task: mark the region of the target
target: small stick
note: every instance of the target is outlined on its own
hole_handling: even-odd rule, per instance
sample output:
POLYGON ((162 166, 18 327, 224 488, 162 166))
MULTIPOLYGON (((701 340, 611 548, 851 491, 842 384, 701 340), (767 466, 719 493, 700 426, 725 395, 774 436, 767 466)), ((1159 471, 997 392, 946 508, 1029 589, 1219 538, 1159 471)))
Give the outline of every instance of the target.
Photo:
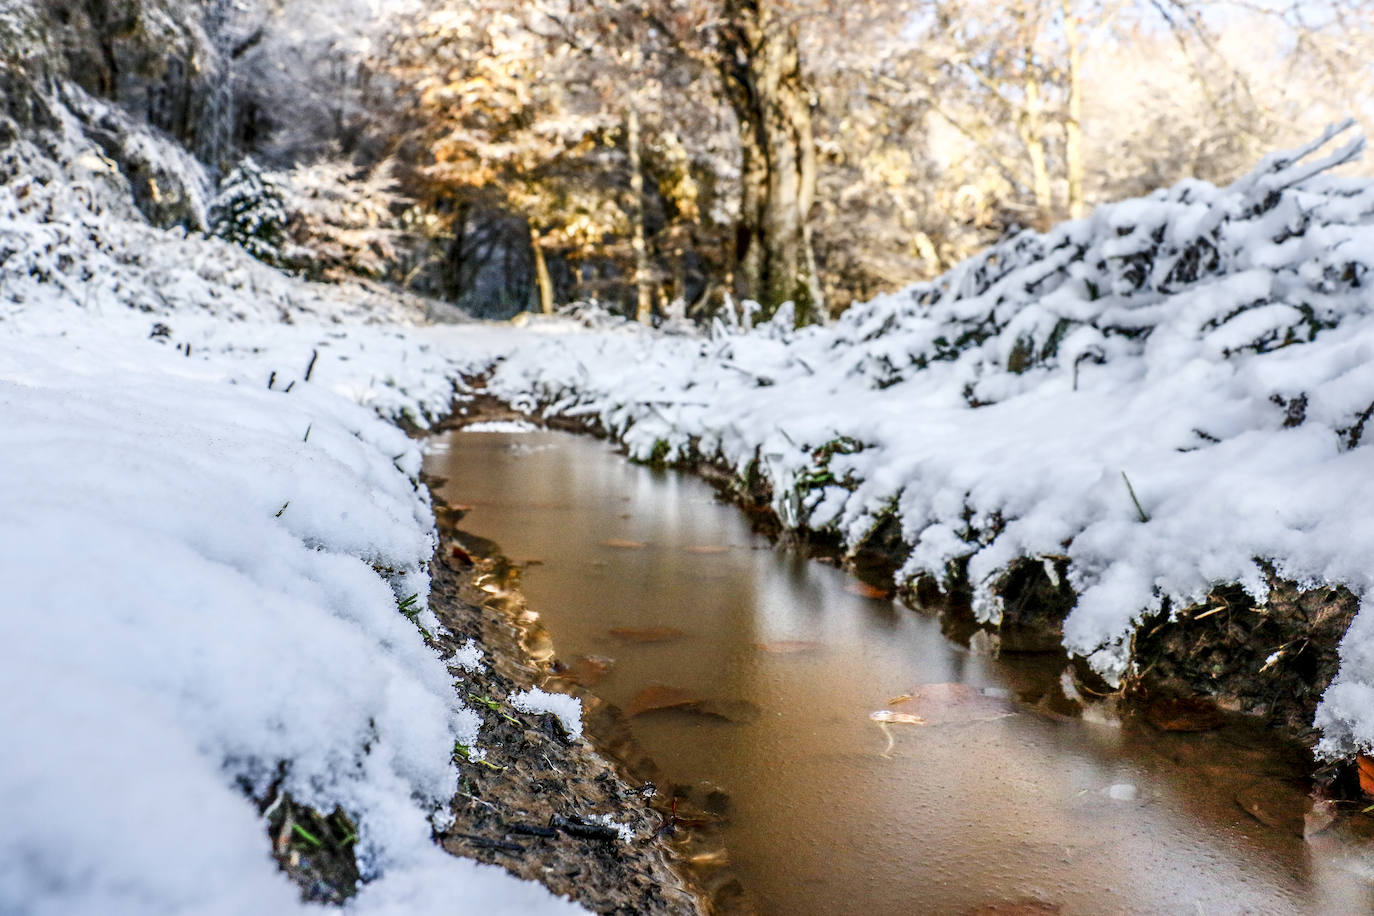
POLYGON ((309 382, 318 356, 318 351, 313 349, 312 350, 312 355, 308 365, 304 378, 305 382, 309 382))
POLYGON ((1131 499, 1135 506, 1139 515, 1141 523, 1147 523, 1151 520, 1143 508, 1137 497, 1129 478, 1123 470, 1121 473, 1131 499))

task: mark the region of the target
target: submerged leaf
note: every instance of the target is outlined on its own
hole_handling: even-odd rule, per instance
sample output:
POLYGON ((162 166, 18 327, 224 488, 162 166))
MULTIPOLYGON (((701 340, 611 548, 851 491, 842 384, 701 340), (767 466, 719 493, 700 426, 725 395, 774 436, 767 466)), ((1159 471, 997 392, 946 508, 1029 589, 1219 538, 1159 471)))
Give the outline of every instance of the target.
POLYGON ((760 709, 754 704, 744 700, 707 698, 679 688, 656 685, 643 689, 624 710, 626 717, 631 718, 654 711, 672 710, 714 717, 735 723, 748 723, 758 720, 760 709))
POLYGON ((860 597, 878 600, 889 600, 893 596, 891 591, 873 586, 863 582, 850 582, 845 587, 845 591, 860 597))
POLYGON ((665 626, 655 627, 611 627, 609 633, 618 639, 628 642, 644 643, 661 642, 677 639, 686 635, 681 629, 665 626))
POLYGON ((565 680, 587 687, 595 686, 611 671, 614 665, 613 659, 599 655, 577 656, 569 663, 558 671, 558 676, 565 680))
POLYGON ((1201 698, 1169 698, 1155 700, 1148 705, 1145 711, 1146 719, 1154 726, 1162 731, 1183 732, 1196 732, 1212 730, 1220 727, 1224 722, 1224 717, 1219 709, 1213 703, 1201 698))
POLYGON ((615 539, 613 538, 602 541, 602 545, 619 549, 636 550, 646 548, 647 544, 643 542, 621 539, 615 539))
POLYGON ((675 709, 695 706, 705 702, 705 698, 678 688, 658 685, 645 688, 629 704, 624 711, 628 719, 647 712, 668 709, 675 709))

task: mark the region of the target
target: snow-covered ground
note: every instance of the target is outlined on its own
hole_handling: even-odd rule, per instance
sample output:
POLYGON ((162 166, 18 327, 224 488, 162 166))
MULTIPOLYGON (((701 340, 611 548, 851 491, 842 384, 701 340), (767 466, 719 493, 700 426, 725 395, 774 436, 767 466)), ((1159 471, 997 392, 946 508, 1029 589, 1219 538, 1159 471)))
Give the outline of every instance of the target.
POLYGON ((1187 605, 1222 581, 1265 590, 1259 560, 1302 582, 1347 583, 1365 603, 1342 648, 1342 668, 1318 715, 1327 754, 1374 747, 1374 520, 1374 453, 1360 437, 1374 401, 1374 185, 1314 175, 1304 159, 1273 161, 1230 189, 1190 182, 1041 235, 1020 235, 933 282, 854 308, 833 326, 793 331, 784 319, 755 329, 720 324, 707 336, 653 333, 627 323, 424 326, 415 307, 360 288, 309 286, 266 268, 226 243, 149 229, 118 205, 124 191, 95 154, 74 147, 66 163, 0 188, 0 596, 7 752, 0 769, 0 911, 283 912, 301 905, 268 856, 267 835, 244 791, 263 797, 278 774, 297 800, 356 816, 369 884, 353 906, 361 912, 531 912, 571 908, 532 885, 443 855, 430 841, 429 819, 456 787, 453 742, 481 747, 477 724, 419 630, 437 625, 427 609, 412 622, 398 606, 413 594, 423 610, 432 527, 416 446, 386 420, 405 416, 418 423, 446 412, 460 378, 485 373, 489 391, 532 412, 594 417, 638 458, 699 456, 766 475, 785 523, 835 531, 853 547, 890 513, 913 548, 904 577, 965 558, 987 620, 1000 613, 989 584, 1016 557, 1067 556, 1080 601, 1065 625, 1065 643, 1111 677, 1126 671, 1131 627, 1166 597, 1187 605))
POLYGON ((272 860, 266 827, 252 801, 283 793, 327 813, 340 806, 358 824, 360 866, 372 880, 350 906, 359 913, 556 913, 582 910, 500 870, 452 858, 431 841, 432 826, 458 787, 454 745, 482 746, 478 716, 462 706, 445 663, 426 645, 420 629, 439 625, 426 606, 434 525, 416 445, 381 415, 446 408, 449 368, 408 335, 413 312, 359 289, 310 288, 264 267, 225 243, 152 230, 116 209, 119 190, 92 151, 76 149, 68 165, 0 188, 0 718, 7 748, 0 771, 0 913, 285 913, 307 908, 272 860), (303 380, 318 351, 313 382, 303 380))

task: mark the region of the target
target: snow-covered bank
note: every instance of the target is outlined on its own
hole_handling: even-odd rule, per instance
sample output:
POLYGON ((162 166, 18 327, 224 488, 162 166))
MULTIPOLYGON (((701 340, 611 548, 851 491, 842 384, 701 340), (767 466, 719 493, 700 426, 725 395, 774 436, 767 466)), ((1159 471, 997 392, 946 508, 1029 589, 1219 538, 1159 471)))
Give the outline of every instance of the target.
POLYGON ((430 844, 428 815, 443 810, 457 783, 449 758, 454 744, 480 745, 476 716, 458 703, 448 672, 396 605, 408 594, 427 595, 431 521, 426 500, 406 480, 418 470, 417 450, 392 426, 326 392, 277 393, 231 385, 197 367, 125 353, 123 361, 90 340, 59 352, 3 353, 0 409, 3 600, 5 765, 0 770, 5 826, 0 831, 0 908, 8 912, 286 912, 299 893, 274 871, 264 827, 242 793, 265 799, 280 791, 326 812, 340 806, 358 821, 363 874, 387 878, 361 895, 360 912, 381 912, 389 900, 464 899, 484 908, 516 894, 532 905, 547 894, 446 856, 430 844))
MULTIPOLYGON (((1064 624, 1064 643, 1111 679, 1129 673, 1132 630, 1149 613, 1197 604, 1219 583, 1239 582, 1261 601, 1268 589, 1262 561, 1299 584, 1344 583, 1367 603, 1373 581, 1374 526, 1364 508, 1374 499, 1374 451, 1361 444, 1374 399, 1374 298, 1367 283, 1374 258, 1374 184, 1326 176, 1324 170, 1361 152, 1358 140, 1321 159, 1326 139, 1310 148, 1268 159, 1255 173, 1225 190, 1194 182, 1100 209, 1089 219, 1015 237, 936 280, 851 310, 835 326, 792 332, 784 320, 746 334, 720 326, 708 341, 609 333, 527 344, 495 368, 489 392, 557 415, 593 417, 640 459, 704 458, 767 480, 783 523, 834 532, 853 549, 891 516, 911 549, 900 578, 966 565, 983 619, 998 619, 997 579, 1017 557, 1066 557, 1078 602, 1064 624)), ((1338 756, 1374 746, 1374 617, 1366 606, 1341 647, 1341 670, 1318 714, 1325 753, 1338 756)), ((1294 647, 1275 645, 1268 656, 1280 667, 1294 647)))
POLYGON ((6 753, 0 768, 0 911, 18 913, 280 913, 306 908, 271 858, 271 840, 254 804, 283 794, 326 813, 341 808, 358 827, 357 855, 366 883, 350 907, 360 913, 581 912, 536 885, 446 854, 431 839, 459 783, 454 744, 482 747, 478 716, 462 705, 445 664, 421 634, 438 623, 426 606, 434 527, 416 445, 372 408, 418 416, 448 404, 447 366, 430 376, 425 346, 397 340, 414 311, 356 288, 312 287, 265 268, 226 244, 153 229, 115 207, 97 156, 76 146, 63 168, 35 156, 29 176, 0 189, 0 669, 6 753), (410 374, 411 390, 397 390, 389 366, 410 374))

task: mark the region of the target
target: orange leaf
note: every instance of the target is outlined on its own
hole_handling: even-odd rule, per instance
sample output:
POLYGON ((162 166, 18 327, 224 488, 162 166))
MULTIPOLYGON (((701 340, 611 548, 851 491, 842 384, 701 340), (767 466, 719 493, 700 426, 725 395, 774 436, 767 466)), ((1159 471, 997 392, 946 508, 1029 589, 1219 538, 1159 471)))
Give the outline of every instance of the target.
POLYGON ((630 549, 635 550, 645 548, 648 544, 641 542, 619 539, 608 539, 601 542, 605 546, 621 549, 630 549))
POLYGON ((1374 797, 1374 758, 1367 756, 1361 756, 1356 759, 1361 790, 1367 795, 1374 797))
POLYGON ((861 597, 873 599, 890 599, 892 595, 890 591, 872 586, 862 582, 851 582, 845 586, 845 591, 861 597))

